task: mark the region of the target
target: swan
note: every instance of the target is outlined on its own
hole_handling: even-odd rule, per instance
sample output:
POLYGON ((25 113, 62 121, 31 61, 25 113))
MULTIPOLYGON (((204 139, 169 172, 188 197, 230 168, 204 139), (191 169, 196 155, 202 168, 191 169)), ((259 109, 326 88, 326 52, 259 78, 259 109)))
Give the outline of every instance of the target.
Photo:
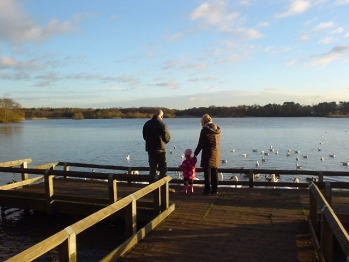
POLYGON ((265 175, 265 177, 266 181, 271 182, 278 182, 279 178, 274 174, 268 174, 270 175, 265 175))
POLYGON ((130 159, 130 155, 127 155, 125 159, 127 160, 125 161, 129 161, 130 159))

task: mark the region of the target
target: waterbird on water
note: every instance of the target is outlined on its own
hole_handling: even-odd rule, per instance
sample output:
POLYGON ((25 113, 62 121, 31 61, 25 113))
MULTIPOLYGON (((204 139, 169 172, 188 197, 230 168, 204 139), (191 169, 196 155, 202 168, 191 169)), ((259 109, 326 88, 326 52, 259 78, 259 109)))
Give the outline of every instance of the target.
POLYGON ((304 167, 302 166, 297 163, 296 165, 296 169, 302 169, 304 167))
POLYGON ((321 157, 320 160, 323 161, 324 161, 324 157, 321 157))
POLYGON ((125 161, 129 161, 130 159, 130 155, 127 155, 125 159, 127 160, 125 161))
POLYGON ((220 161, 223 163, 227 163, 227 161, 228 160, 224 159, 220 161))
POLYGON ((329 156, 333 158, 335 157, 335 154, 330 154, 329 156))
POLYGON ((259 162, 257 160, 255 165, 257 166, 255 167, 259 167, 259 162))

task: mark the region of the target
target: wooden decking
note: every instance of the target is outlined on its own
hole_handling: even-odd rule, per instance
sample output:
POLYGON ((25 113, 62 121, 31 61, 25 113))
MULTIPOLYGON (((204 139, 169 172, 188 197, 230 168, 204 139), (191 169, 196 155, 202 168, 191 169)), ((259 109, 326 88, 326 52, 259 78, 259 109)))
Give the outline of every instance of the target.
MULTIPOLYGON (((201 194, 202 189, 196 188, 196 193, 184 195, 178 192, 170 194, 170 200, 176 204, 176 209, 168 218, 130 251, 118 260, 122 262, 131 261, 258 261, 318 261, 307 220, 309 201, 309 191, 305 189, 296 190, 278 189, 243 189, 221 188, 218 196, 205 196, 201 194)), ((349 199, 348 195, 339 197, 341 209, 348 209, 349 199)), ((333 204, 337 198, 333 195, 333 204)))

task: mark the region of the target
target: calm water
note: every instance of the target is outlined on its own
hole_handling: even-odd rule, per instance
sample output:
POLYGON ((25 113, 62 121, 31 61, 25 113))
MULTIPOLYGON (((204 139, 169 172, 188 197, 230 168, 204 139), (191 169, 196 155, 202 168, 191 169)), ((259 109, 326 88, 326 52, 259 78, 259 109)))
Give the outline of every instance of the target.
MULTIPOLYGON (((348 166, 343 166, 342 162, 349 160, 349 139, 349 118, 344 119, 326 118, 217 118, 213 120, 222 128, 221 147, 222 159, 226 159, 228 163, 222 163, 221 167, 234 168, 254 168, 257 160, 260 164, 259 168, 274 169, 295 169, 297 163, 303 166, 303 170, 316 170, 349 171, 348 166), (276 150, 265 156, 267 162, 262 162, 262 156, 261 151, 269 152, 271 146, 276 150), (291 156, 287 157, 288 149, 292 149, 291 156), (253 147, 259 152, 251 152, 253 147), (295 154, 295 150, 300 150, 299 154, 295 154), (242 157, 245 152, 248 157, 242 157), (336 154, 333 159, 330 154, 336 154), (300 161, 295 161, 298 155, 300 161), (305 154, 309 158, 302 158, 305 154), (324 161, 319 160, 324 156, 324 161), (233 148, 236 152, 231 152, 233 148)), ((66 119, 62 120, 29 120, 14 124, 0 124, 0 162, 29 158, 34 161, 28 166, 38 165, 58 161, 131 166, 148 166, 142 133, 142 127, 147 119, 128 119, 84 120, 80 121, 66 119), (129 154, 131 158, 129 162, 124 159, 129 154)), ((163 119, 169 128, 172 138, 167 147, 168 154, 168 165, 175 167, 179 165, 182 160, 181 156, 186 148, 195 149, 201 127, 199 118, 180 118, 178 119, 163 119), (168 150, 172 150, 172 154, 168 150)), ((10 178, 2 176, 2 181, 10 178)))
MULTIPOLYGON (((296 166, 296 156, 300 157, 298 163, 306 170, 316 170, 349 171, 341 162, 349 160, 349 146, 348 139, 349 119, 305 118, 226 118, 224 119, 214 119, 223 131, 221 139, 221 149, 222 159, 228 160, 221 167, 243 168, 255 168, 256 161, 260 161, 260 168, 273 169, 289 169, 294 170, 296 166), (262 162, 262 150, 268 152, 271 145, 279 154, 272 153, 264 156, 267 162, 262 162), (288 149, 292 149, 291 156, 287 157, 288 149), (256 148, 259 152, 252 152, 252 148, 256 148), (295 154, 294 150, 300 150, 300 154, 295 154), (335 153, 334 159, 328 156, 335 153), (324 157, 324 161, 320 161, 320 157, 324 157), (248 157, 242 157, 245 152, 248 157), (309 158, 302 158, 305 154, 309 158), (230 151, 235 148, 235 152, 230 151)), ((25 121, 21 123, 11 124, 0 124, 0 162, 28 158, 32 158, 33 162, 28 167, 57 161, 78 162, 100 164, 134 166, 148 166, 147 159, 141 132, 146 119, 114 119, 112 120, 84 120, 80 121, 64 120, 25 121), (131 159, 128 163, 125 158, 129 153, 131 159)), ((26 214, 22 210, 12 209, 7 211, 6 215, 0 217, 0 234, 1 238, 0 259, 2 261, 35 244, 57 231, 73 223, 75 219, 68 217, 47 217, 40 213, 32 212, 26 214)), ((172 139, 168 146, 168 158, 169 166, 178 166, 182 161, 181 156, 186 148, 195 149, 201 127, 199 118, 187 119, 165 119, 171 133, 172 139), (169 153, 170 148, 174 153, 169 153)), ((82 261, 97 261, 107 253, 105 244, 101 246, 91 243, 80 242, 78 255, 83 257, 82 261)), ((102 224, 98 232, 103 232, 100 243, 104 243, 106 232, 111 232, 116 227, 112 224, 102 224)), ((20 180, 19 176, 0 173, 0 185, 13 179, 20 180)), ((51 261, 51 254, 46 254, 40 261, 51 261)), ((292 181, 292 177, 282 176, 281 181, 292 181)), ((336 178, 342 180, 349 181, 345 178, 336 178)), ((95 234, 94 239, 100 236, 95 234)), ((225 179, 229 178, 227 173, 225 179)))

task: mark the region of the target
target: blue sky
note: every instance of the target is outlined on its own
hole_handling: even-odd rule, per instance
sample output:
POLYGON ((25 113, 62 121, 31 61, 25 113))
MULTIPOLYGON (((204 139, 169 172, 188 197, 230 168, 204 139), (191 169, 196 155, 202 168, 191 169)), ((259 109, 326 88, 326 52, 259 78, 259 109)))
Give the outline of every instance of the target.
POLYGON ((164 0, 73 0, 48 1, 44 0, 0 0, 0 96, 13 99, 24 107, 90 107, 95 108, 151 106, 184 109, 195 107, 222 106, 231 106, 275 103, 280 104, 291 101, 305 105, 336 101, 349 101, 349 0, 238 0, 234 1, 164 0))

